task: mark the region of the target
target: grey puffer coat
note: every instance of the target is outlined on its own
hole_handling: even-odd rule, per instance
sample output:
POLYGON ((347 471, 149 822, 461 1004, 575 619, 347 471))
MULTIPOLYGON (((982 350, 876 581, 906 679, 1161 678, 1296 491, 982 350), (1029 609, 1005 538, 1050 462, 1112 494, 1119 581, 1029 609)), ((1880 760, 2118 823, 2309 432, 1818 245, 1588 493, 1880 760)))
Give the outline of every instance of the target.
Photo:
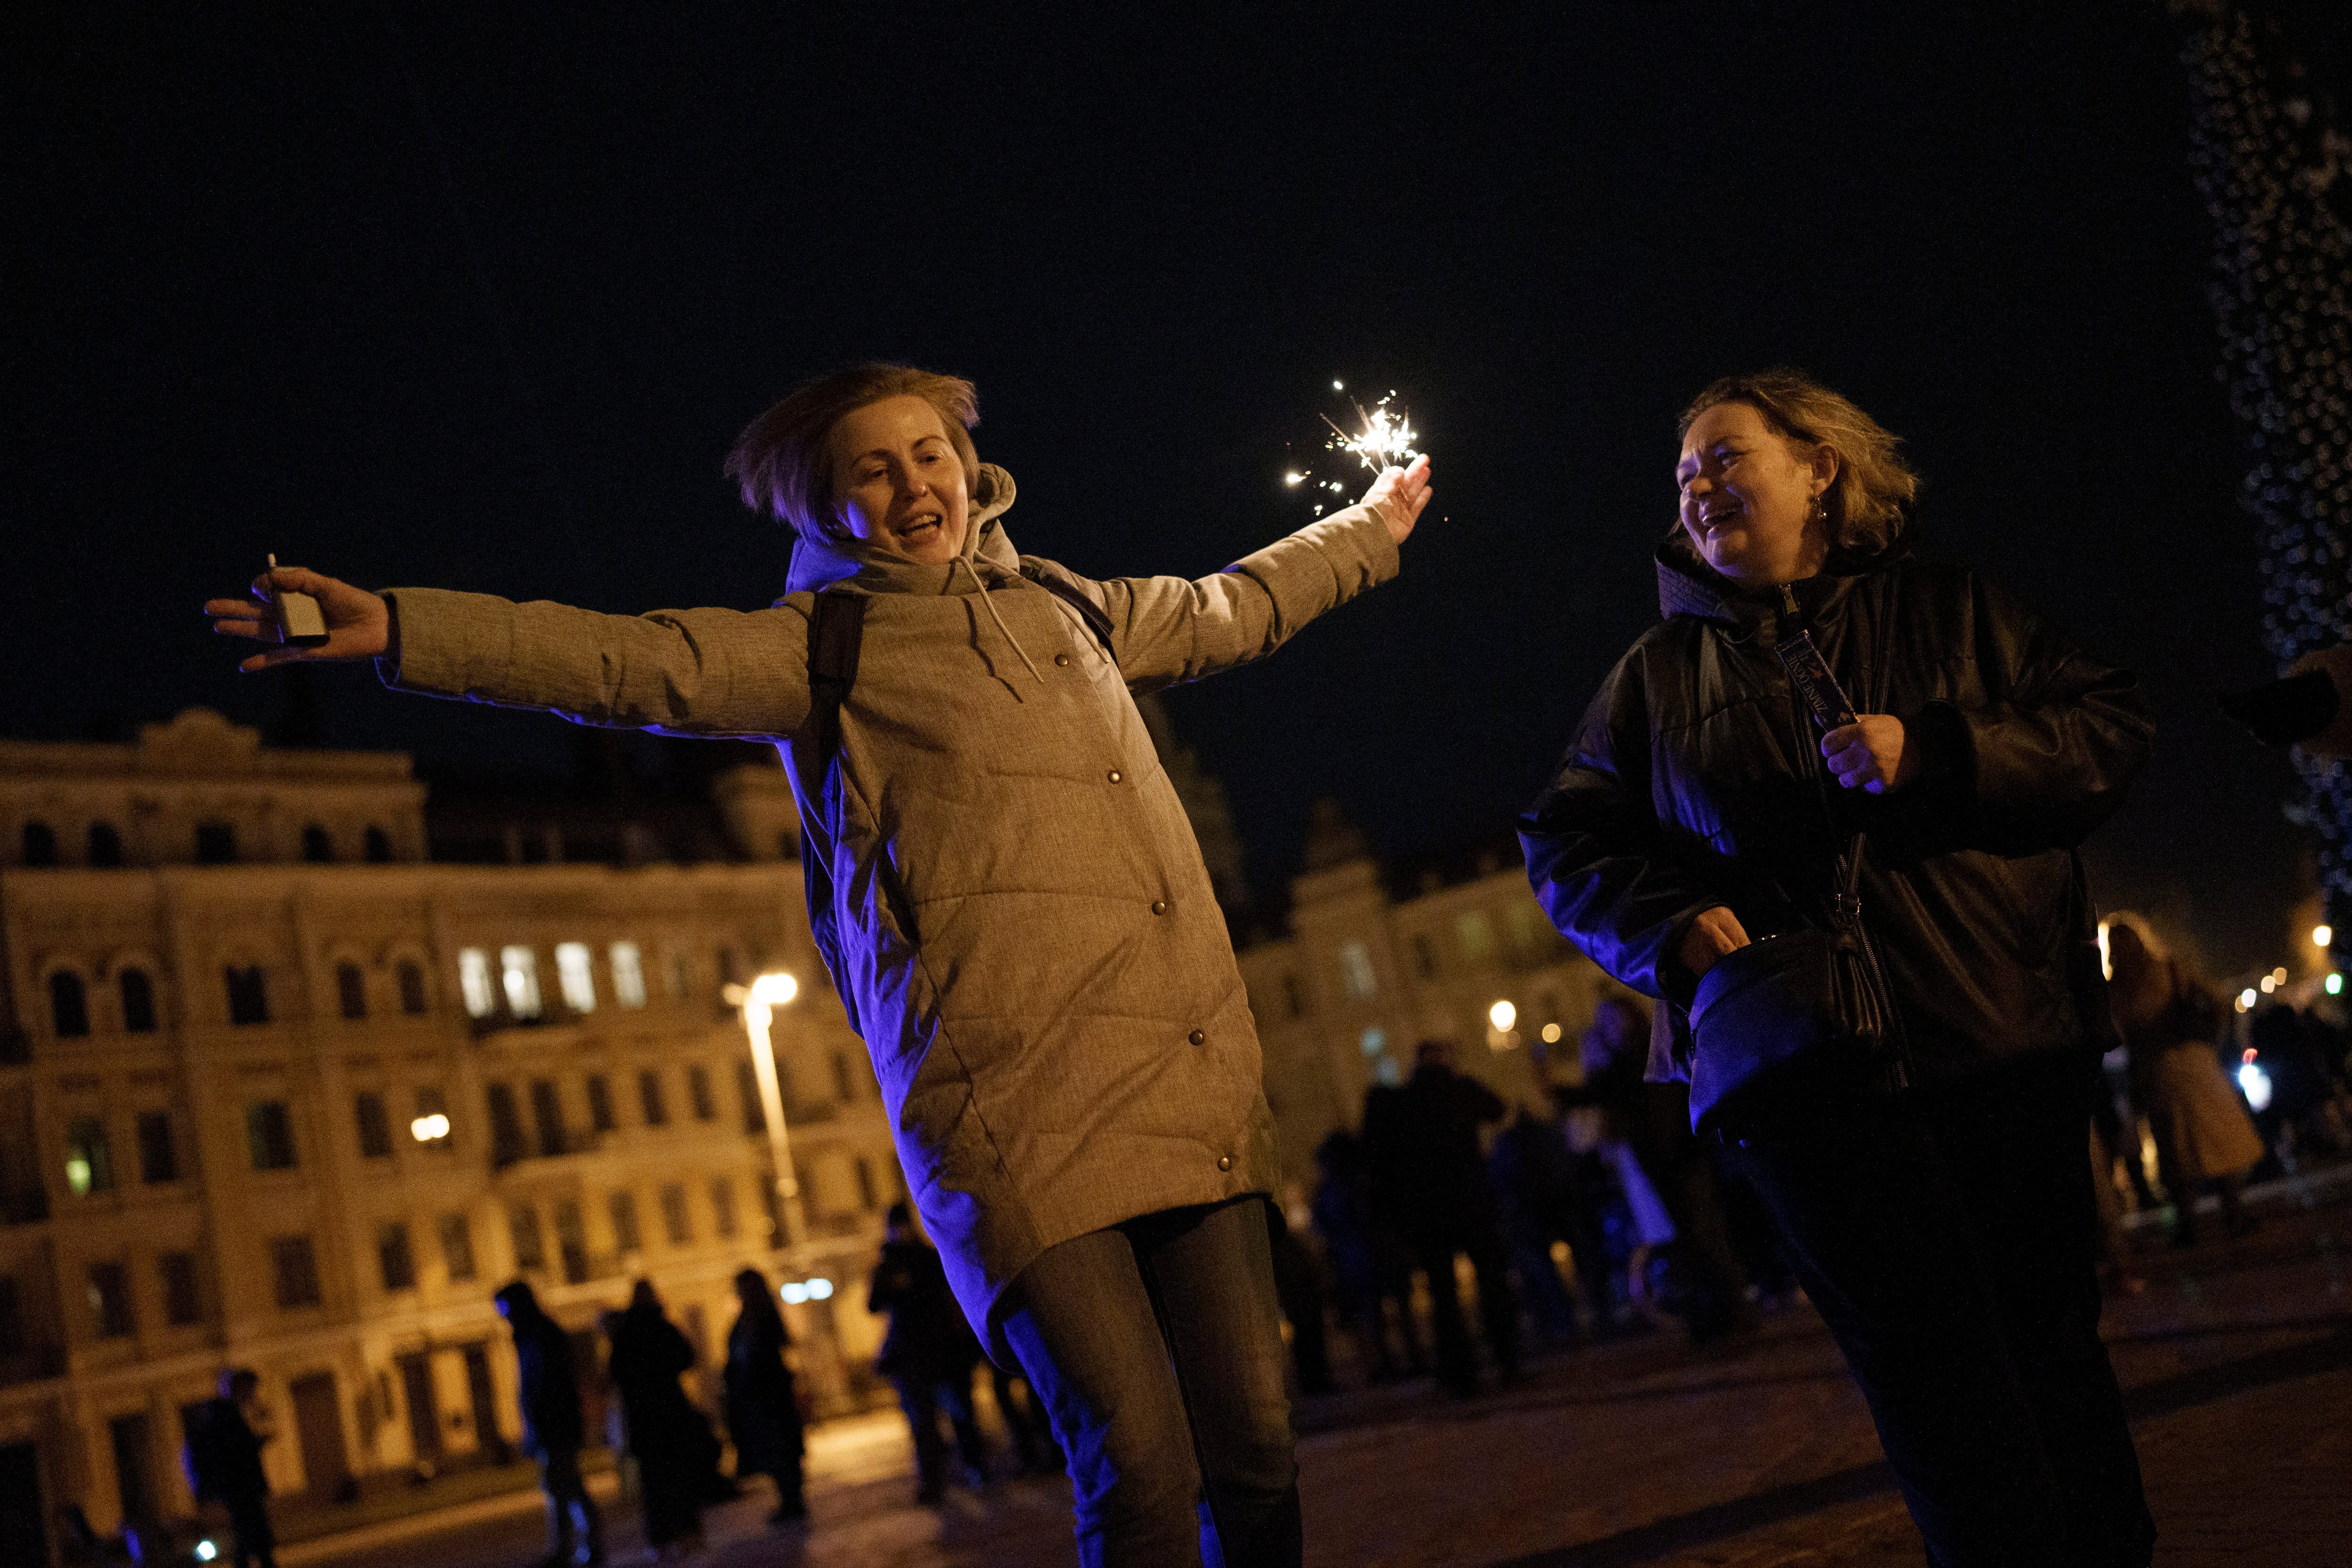
POLYGON ((843 963, 835 981, 870 1049, 912 1193, 966 1313, 993 1350, 1001 1348, 991 1312, 1004 1287, 1046 1247, 1144 1214, 1270 1190, 1278 1171, 1254 1021, 1199 849, 1129 692, 1194 679, 1271 653, 1310 619, 1396 574, 1399 552, 1379 513, 1361 506, 1335 513, 1207 578, 1082 579, 1055 563, 1016 555, 999 520, 1014 495, 1003 470, 982 467, 962 559, 923 565, 858 542, 796 547, 787 596, 768 611, 689 610, 626 616, 436 590, 393 590, 398 639, 383 676, 401 689, 552 711, 583 723, 787 742, 808 719, 807 626, 818 588, 868 594, 856 681, 841 714, 842 750, 821 800, 802 802, 814 839, 828 855, 843 963), (1050 574, 1078 590, 1109 617, 1108 650, 1075 608, 1030 579, 1050 574))

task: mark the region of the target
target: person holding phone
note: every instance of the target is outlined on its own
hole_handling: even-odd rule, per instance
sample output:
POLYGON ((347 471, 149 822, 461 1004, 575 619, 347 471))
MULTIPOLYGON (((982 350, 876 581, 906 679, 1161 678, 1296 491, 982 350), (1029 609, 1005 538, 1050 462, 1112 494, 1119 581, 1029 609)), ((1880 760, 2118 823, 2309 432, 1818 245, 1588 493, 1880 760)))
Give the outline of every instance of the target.
MULTIPOLYGON (((796 531, 786 595, 768 610, 688 609, 626 616, 433 589, 367 591, 308 570, 278 569, 255 589, 315 595, 330 636, 318 648, 272 647, 244 661, 248 670, 309 658, 374 658, 388 685, 429 695, 553 711, 579 722, 776 742, 787 751, 809 840, 813 925, 881 1081, 910 1192, 965 1312, 993 1356, 1015 1355, 1043 1396, 1074 1476, 1080 1553, 1087 1563, 1195 1563, 1206 1515, 1227 1565, 1297 1563, 1302 1530, 1264 1200, 1279 1175, 1253 1016, 1196 842, 1130 694, 1218 673, 1272 653, 1310 620, 1390 577, 1430 494, 1427 458, 1379 474, 1361 500, 1205 577, 1087 578, 1013 548, 1004 524, 1014 485, 971 446, 977 405, 969 382, 902 366, 866 364, 812 381, 752 422, 729 461, 747 502, 796 531), (827 641, 812 684, 812 637, 827 641)), ((261 602, 222 598, 205 605, 221 633, 268 637, 261 602)))

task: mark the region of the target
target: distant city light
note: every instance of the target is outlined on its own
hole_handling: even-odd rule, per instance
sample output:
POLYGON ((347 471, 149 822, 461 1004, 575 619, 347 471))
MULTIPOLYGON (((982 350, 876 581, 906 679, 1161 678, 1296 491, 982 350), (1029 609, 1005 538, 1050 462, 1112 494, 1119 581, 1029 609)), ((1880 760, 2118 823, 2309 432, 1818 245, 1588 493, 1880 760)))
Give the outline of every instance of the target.
POLYGON ((66 1167, 69 1189, 77 1196, 89 1194, 92 1184, 92 1167, 87 1158, 78 1154, 68 1157, 66 1167))
POLYGON ((1489 1010, 1489 1019, 1496 1031, 1508 1033, 1516 1024, 1517 1011, 1515 1005, 1507 1000, 1498 1000, 1493 1004, 1489 1010))
POLYGON ((193 1549, 193 1554, 197 1561, 206 1563, 215 1560, 218 1555, 218 1548, 211 1539, 202 1539, 197 1542, 193 1549))
POLYGON ((2242 1065, 2237 1075, 2239 1084, 2248 1105, 2253 1111, 2260 1112, 2266 1109, 2272 1100, 2273 1087, 2270 1078, 2256 1063, 2250 1061, 2242 1065))
POLYGON ((807 1285, 807 1293, 810 1299, 821 1300, 828 1299, 834 1294, 834 1286, 829 1279, 820 1277, 810 1280, 807 1285))
POLYGON ((807 1300, 809 1293, 805 1285, 798 1282, 788 1282, 780 1288, 780 1298, 787 1304, 802 1304, 807 1300))
POLYGON ((1562 1034, 1561 1026, 1555 1022, 1544 1026, 1540 1033, 1542 1040, 1548 1044, 1556 1044, 1560 1040, 1562 1034))
POLYGON ((1307 478, 1306 474, 1296 471, 1286 472, 1284 481, 1286 485, 1294 486, 1300 484, 1307 478))
POLYGON ((2277 989, 2279 983, 2275 976, 2266 975, 2260 981, 2260 991, 2265 994, 2273 993, 2277 989))
POLYGON ((2331 926, 2326 923, 2321 923, 2314 928, 2312 933, 2312 941, 2315 945, 2324 949, 2332 945, 2334 932, 2331 926))
POLYGON ((2255 1004, 2258 995, 2253 989, 2248 988, 2241 993, 2237 1003, 2238 1010, 2242 1012, 2250 1010, 2255 1004))
POLYGON ((419 1142, 430 1142, 447 1137, 451 1130, 451 1121, 446 1114, 436 1112, 417 1117, 411 1121, 410 1128, 413 1138, 419 1142))
POLYGON ((1339 381, 1335 379, 1332 384, 1333 390, 1338 391, 1344 390, 1343 384, 1339 381))
POLYGON ((2275 984, 2283 984, 2286 983, 2289 977, 2288 972, 2284 966, 2276 967, 2272 973, 2271 978, 2275 984))
POLYGON ((2324 987, 2326 994, 2330 995, 2339 994, 2343 989, 2344 977, 2341 973, 2331 973, 2326 977, 2324 987))

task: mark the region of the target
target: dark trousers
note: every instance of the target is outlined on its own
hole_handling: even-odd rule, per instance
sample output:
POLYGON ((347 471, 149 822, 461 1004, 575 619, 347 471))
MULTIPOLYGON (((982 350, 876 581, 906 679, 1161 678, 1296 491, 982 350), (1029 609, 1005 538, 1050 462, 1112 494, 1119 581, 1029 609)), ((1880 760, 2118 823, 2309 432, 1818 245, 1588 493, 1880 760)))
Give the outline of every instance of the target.
POLYGON ((1049 1247, 1011 1285, 1003 1328, 1050 1415, 1072 1477, 1080 1561, 1089 1568, 1297 1568, 1302 1556, 1302 1524, 1272 1260, 1262 1198, 1154 1214, 1049 1247))
POLYGON ((1725 1149, 1766 1205, 1800 1279, 1835 1336, 1864 1396, 1932 1562, 1940 1568, 2144 1568, 2155 1539, 2118 1387, 2098 1331, 2097 1221, 2086 1151, 2082 1061, 2051 1054, 1725 1149))
POLYGON ((1454 1258, 1457 1253, 1467 1256, 1475 1276, 1482 1325, 1487 1349, 1498 1372, 1509 1376, 1518 1370, 1518 1307, 1507 1275, 1507 1251, 1496 1224, 1486 1222, 1417 1231, 1412 1239, 1416 1258, 1426 1275, 1431 1298, 1438 1379, 1457 1394, 1475 1391, 1475 1370, 1456 1282, 1454 1258))
POLYGON ((589 1563, 604 1560, 600 1513, 587 1495, 575 1448, 542 1452, 538 1458, 542 1485, 548 1501, 550 1546, 547 1561, 553 1564, 574 1562, 575 1542, 589 1563))
POLYGON ((230 1560, 236 1568, 276 1568, 274 1531, 269 1520, 266 1500, 260 1496, 226 1500, 233 1540, 230 1560))
POLYGON ((986 1447, 978 1426, 970 1391, 971 1367, 943 1379, 898 1377, 892 1380, 911 1430, 917 1456, 919 1490, 926 1499, 936 1497, 944 1486, 948 1444, 940 1430, 940 1417, 945 1415, 952 1428, 956 1448, 968 1470, 977 1480, 986 1477, 986 1447))

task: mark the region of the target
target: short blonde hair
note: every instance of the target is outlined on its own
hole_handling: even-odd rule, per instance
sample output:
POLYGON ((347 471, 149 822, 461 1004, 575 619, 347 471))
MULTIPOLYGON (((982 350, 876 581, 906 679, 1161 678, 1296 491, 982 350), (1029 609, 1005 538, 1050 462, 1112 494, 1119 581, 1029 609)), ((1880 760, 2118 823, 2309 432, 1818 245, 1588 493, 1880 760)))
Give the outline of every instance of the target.
POLYGON ((744 429, 725 462, 724 472, 739 483, 745 504, 787 524, 804 536, 824 537, 836 532, 829 437, 835 424, 856 409, 902 395, 918 396, 934 407, 962 465, 968 491, 977 489, 979 460, 968 431, 979 422, 975 387, 967 380, 900 364, 869 362, 836 371, 805 383, 760 415, 744 429))
POLYGON ((1839 458, 1838 473, 1823 497, 1832 542, 1842 550, 1873 553, 1892 544, 1905 530, 1921 482, 1899 455, 1901 441, 1850 400, 1795 369, 1778 367, 1751 374, 1722 378, 1703 390, 1682 414, 1676 432, 1679 439, 1708 408, 1735 401, 1755 408, 1773 432, 1794 442, 1828 445, 1839 458))

